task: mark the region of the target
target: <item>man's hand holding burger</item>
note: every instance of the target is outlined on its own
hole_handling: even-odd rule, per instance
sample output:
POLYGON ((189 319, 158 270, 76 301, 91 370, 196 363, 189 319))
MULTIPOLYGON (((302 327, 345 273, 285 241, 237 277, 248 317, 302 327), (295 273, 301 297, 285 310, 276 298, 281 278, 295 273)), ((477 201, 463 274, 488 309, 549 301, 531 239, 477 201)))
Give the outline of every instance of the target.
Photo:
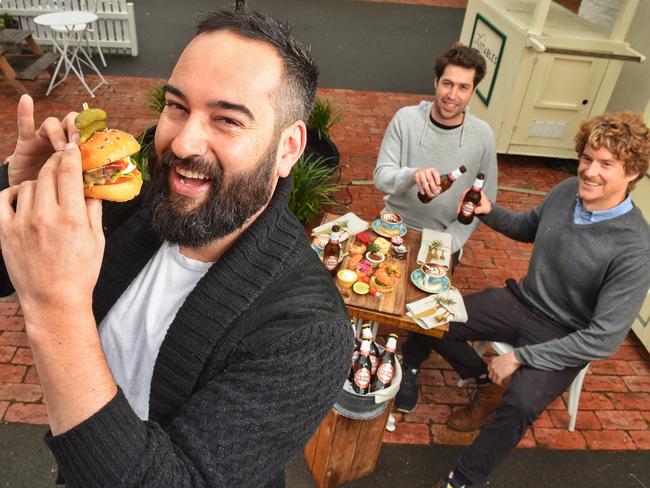
POLYGON ((20 98, 17 108, 18 137, 14 153, 10 156, 9 173, 9 185, 16 185, 28 180, 35 180, 41 168, 52 154, 57 151, 62 151, 68 142, 79 142, 79 132, 74 123, 77 113, 72 111, 61 121, 54 117, 47 117, 36 131, 34 119, 34 106, 32 98, 28 95, 24 95, 20 98))
POLYGON ((102 352, 92 311, 92 294, 100 269, 103 255, 102 206, 100 201, 84 198, 80 150, 76 143, 68 143, 64 151, 51 156, 41 170, 36 181, 25 181, 0 193, 0 242, 7 271, 19 297, 24 314, 27 333, 45 393, 50 424, 54 435, 67 431, 97 411, 115 395, 116 387, 102 352))
POLYGON ((41 167, 54 152, 63 150, 68 142, 78 143, 81 150, 84 187, 86 196, 107 200, 120 202, 129 200, 138 195, 142 184, 142 177, 130 159, 131 155, 139 151, 140 145, 133 136, 125 132, 113 129, 106 129, 106 113, 100 109, 89 109, 84 103, 84 109, 81 113, 71 112, 61 121, 53 117, 46 118, 37 131, 35 130, 33 101, 27 94, 20 98, 17 111, 18 119, 18 138, 15 150, 9 159, 9 185, 16 185, 29 180, 35 180, 41 167))

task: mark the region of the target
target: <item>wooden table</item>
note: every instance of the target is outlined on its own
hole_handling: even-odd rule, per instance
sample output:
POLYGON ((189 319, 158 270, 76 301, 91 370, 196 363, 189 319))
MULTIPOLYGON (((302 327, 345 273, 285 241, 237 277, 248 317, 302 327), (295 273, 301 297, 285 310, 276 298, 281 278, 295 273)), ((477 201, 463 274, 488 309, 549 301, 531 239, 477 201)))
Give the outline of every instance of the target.
MULTIPOLYGON (((395 291, 378 297, 370 295, 358 295, 349 288, 343 288, 337 281, 337 285, 347 307, 350 316, 367 321, 371 321, 409 331, 436 337, 442 337, 448 330, 448 324, 432 329, 424 329, 416 324, 406 313, 405 304, 425 297, 430 295, 418 289, 410 280, 410 273, 420 267, 417 263, 417 256, 420 245, 421 232, 409 230, 404 236, 404 242, 408 249, 408 254, 405 267, 397 284, 395 291)), ((341 215, 326 213, 322 221, 324 223, 337 219, 341 215)), ((342 262, 340 269, 344 269, 348 259, 347 255, 342 262)), ((367 232, 374 237, 376 235, 371 228, 367 232)), ((348 244, 348 240, 341 244, 344 250, 348 244)), ((348 239, 354 239, 353 235, 348 239)))

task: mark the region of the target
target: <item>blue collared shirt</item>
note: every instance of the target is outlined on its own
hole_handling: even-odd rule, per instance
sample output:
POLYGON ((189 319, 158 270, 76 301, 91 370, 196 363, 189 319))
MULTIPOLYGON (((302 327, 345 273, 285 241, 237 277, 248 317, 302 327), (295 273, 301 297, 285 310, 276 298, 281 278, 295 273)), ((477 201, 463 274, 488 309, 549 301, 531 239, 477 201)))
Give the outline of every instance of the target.
POLYGON ((589 211, 584 208, 579 197, 577 197, 573 220, 575 224, 584 225, 600 222, 620 216, 632 210, 633 206, 631 195, 628 195, 624 201, 618 205, 610 209, 599 211, 589 211))

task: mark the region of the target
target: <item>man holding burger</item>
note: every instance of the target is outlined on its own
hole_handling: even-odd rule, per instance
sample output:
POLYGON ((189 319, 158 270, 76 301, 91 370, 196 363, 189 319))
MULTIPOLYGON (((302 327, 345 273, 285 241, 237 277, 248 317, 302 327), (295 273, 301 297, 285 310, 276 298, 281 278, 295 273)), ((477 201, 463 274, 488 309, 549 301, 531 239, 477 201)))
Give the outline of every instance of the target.
POLYGON ((19 138, 8 167, 9 188, 0 194, 0 241, 8 278, 2 284, 7 292, 14 286, 20 299, 28 335, 47 404, 51 433, 46 438, 68 486, 101 487, 224 486, 283 486, 284 465, 301 449, 327 412, 344 382, 352 349, 352 333, 339 294, 309 246, 302 227, 288 209, 291 169, 306 145, 305 123, 315 96, 317 71, 308 52, 292 38, 284 25, 256 13, 223 11, 206 17, 176 65, 166 87, 166 102, 155 135, 156 158, 150 163, 151 177, 138 198, 118 205, 84 197, 75 113, 60 121, 47 118, 35 132, 31 98, 23 97, 18 106, 19 138))

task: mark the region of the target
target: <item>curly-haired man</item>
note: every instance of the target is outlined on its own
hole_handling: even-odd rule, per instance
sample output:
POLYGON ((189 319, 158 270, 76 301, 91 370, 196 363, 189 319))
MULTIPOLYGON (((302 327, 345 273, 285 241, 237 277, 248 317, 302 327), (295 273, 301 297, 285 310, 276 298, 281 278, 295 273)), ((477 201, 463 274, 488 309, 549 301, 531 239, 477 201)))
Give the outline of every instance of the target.
POLYGON ((465 298, 470 320, 464 324, 453 324, 445 339, 428 338, 431 347, 444 357, 464 379, 476 378, 477 390, 470 405, 451 414, 447 425, 457 430, 469 431, 483 428, 472 445, 464 452, 453 471, 436 488, 460 488, 484 482, 490 473, 515 447, 539 414, 570 385, 577 373, 590 361, 606 358, 614 353, 627 334, 650 286, 650 229, 641 212, 632 202, 630 192, 637 180, 646 174, 650 157, 650 132, 640 115, 632 113, 608 113, 583 121, 576 137, 576 149, 579 159, 578 176, 566 180, 554 187, 539 206, 527 212, 512 212, 492 203, 484 194, 476 212, 487 225, 515 240, 535 243, 527 275, 518 283, 509 279, 504 288, 492 288, 465 298), (466 341, 493 340, 512 344, 515 350, 485 363, 466 341))

